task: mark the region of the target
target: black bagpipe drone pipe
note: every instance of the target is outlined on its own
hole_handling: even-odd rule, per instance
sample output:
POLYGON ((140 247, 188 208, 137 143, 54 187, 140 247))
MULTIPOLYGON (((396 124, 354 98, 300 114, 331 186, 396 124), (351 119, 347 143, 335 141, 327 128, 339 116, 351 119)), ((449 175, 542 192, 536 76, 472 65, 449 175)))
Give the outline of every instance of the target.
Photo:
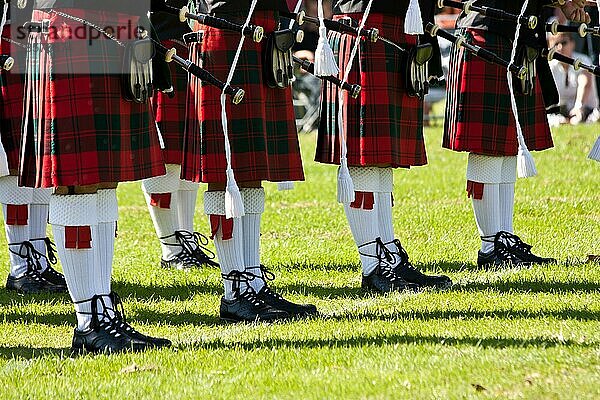
POLYGON ((185 6, 180 9, 176 7, 166 4, 164 0, 158 0, 152 2, 153 11, 161 11, 178 16, 181 22, 186 22, 189 20, 193 20, 198 22, 203 25, 216 28, 237 32, 251 38, 254 42, 258 43, 261 42, 264 36, 264 28, 253 24, 246 26, 217 17, 202 13, 190 13, 189 7, 185 6))
POLYGON ((573 58, 557 52, 555 48, 549 49, 546 48, 541 50, 541 56, 546 58, 549 61, 553 59, 566 64, 573 66, 575 70, 583 69, 591 73, 596 76, 600 76, 600 66, 586 64, 581 60, 577 58, 573 58))
POLYGON ((246 92, 242 89, 233 87, 220 80, 206 70, 200 67, 194 63, 177 55, 174 48, 169 49, 159 42, 155 40, 152 40, 155 46, 157 53, 163 56, 166 62, 174 62, 182 68, 199 79, 203 82, 216 87, 230 96, 233 104, 239 104, 243 99, 246 92))
MULTIPOLYGON (((498 9, 485 6, 479 6, 473 5, 474 1, 473 0, 464 2, 449 0, 438 0, 437 2, 438 8, 450 7, 462 10, 467 14, 471 12, 475 12, 493 19, 510 21, 515 23, 518 21, 532 30, 536 28, 538 23, 538 20, 536 16, 520 16, 498 9)), ((562 0, 562 1, 564 5, 564 0, 562 0)))
POLYGON ((447 31, 432 23, 427 23, 425 29, 432 37, 436 36, 441 37, 451 42, 458 47, 461 47, 470 53, 488 62, 504 67, 520 79, 523 79, 527 73, 527 68, 523 66, 519 66, 515 65, 493 53, 488 50, 484 49, 479 46, 468 43, 464 37, 455 35, 447 31))
MULTIPOLYGON (((334 76, 318 76, 321 80, 330 82, 346 91, 350 94, 352 98, 357 98, 361 91, 361 86, 356 84, 350 84, 346 82, 343 82, 338 78, 334 76)), ((293 61, 299 65, 303 70, 309 73, 314 75, 314 64, 308 60, 304 60, 294 56, 293 61)))
MULTIPOLYGON (((326 28, 335 32, 346 33, 354 36, 358 36, 358 28, 341 22, 329 19, 325 19, 324 22, 326 28)), ((318 18, 314 17, 308 16, 302 11, 298 13, 291 13, 281 12, 280 14, 285 17, 296 20, 299 25, 303 25, 304 22, 309 22, 318 26, 320 23, 318 18)), ((372 42, 376 42, 379 38, 379 30, 376 28, 364 28, 361 32, 361 36, 365 37, 372 42)))
POLYGON ((577 26, 561 25, 558 21, 554 21, 554 22, 546 24, 546 32, 556 35, 560 33, 577 33, 581 37, 585 37, 589 34, 597 36, 600 36, 600 26, 591 27, 584 23, 577 26))

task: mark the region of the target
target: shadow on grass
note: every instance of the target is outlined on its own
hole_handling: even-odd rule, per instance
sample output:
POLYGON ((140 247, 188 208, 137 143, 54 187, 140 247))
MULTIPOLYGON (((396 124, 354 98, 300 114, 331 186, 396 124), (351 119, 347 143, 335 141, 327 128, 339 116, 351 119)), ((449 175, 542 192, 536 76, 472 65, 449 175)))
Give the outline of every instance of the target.
POLYGON ((0 358, 8 360, 14 358, 34 359, 48 357, 64 358, 70 356, 70 348, 34 348, 21 346, 9 347, 4 347, 0 346, 0 358))
POLYGON ((571 293, 576 292, 595 293, 600 292, 600 283, 592 282, 553 282, 532 280, 517 282, 513 281, 509 282, 503 281, 487 283, 477 282, 469 282, 462 284, 458 284, 453 287, 453 290, 480 291, 491 290, 501 292, 541 293, 571 293))
POLYGON ((340 339, 275 339, 257 340, 249 342, 226 342, 219 339, 209 342, 195 342, 188 345, 183 345, 179 348, 186 350, 191 350, 199 348, 212 350, 227 349, 241 349, 251 351, 258 349, 287 348, 348 348, 368 346, 386 346, 399 344, 420 345, 465 346, 496 349, 515 348, 547 348, 560 346, 586 348, 595 348, 599 344, 595 342, 582 343, 569 340, 562 340, 545 337, 538 337, 525 339, 506 337, 493 338, 485 337, 455 337, 439 335, 410 335, 395 334, 391 335, 364 336, 340 339))
POLYGON ((366 311, 358 313, 343 313, 324 316, 325 319, 330 319, 342 321, 363 320, 398 321, 423 320, 421 321, 438 320, 464 320, 473 321, 477 320, 504 319, 510 320, 552 318, 563 320, 594 321, 600 320, 600 311, 595 311, 570 308, 560 310, 538 310, 534 311, 524 310, 464 310, 434 310, 430 311, 398 310, 391 313, 366 311))
POLYGON ((190 298, 198 294, 217 295, 221 296, 223 293, 223 286, 220 284, 209 283, 195 284, 176 284, 168 286, 161 286, 145 285, 133 282, 123 282, 119 281, 112 284, 114 290, 125 300, 129 297, 140 299, 158 299, 172 301, 177 301, 190 298))

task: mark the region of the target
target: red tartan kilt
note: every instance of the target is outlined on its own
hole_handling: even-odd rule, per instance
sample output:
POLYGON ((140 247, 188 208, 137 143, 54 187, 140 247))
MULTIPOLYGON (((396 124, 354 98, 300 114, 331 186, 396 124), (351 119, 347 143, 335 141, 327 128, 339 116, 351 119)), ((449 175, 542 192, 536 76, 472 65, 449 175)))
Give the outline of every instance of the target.
MULTIPOLYGON (((464 151, 493 156, 517 156, 518 146, 515 120, 511 108, 511 102, 505 69, 468 54, 464 49, 452 48, 448 80, 448 89, 443 147, 457 151, 464 151)), ((529 150, 543 150, 553 146, 551 134, 548 123, 540 84, 538 79, 534 94, 528 96, 516 94, 517 107, 524 137, 529 150)), ((510 41, 498 35, 485 31, 469 29, 466 34, 470 42, 487 49, 505 59, 510 59, 512 45, 510 41)))
MULTIPOLYGON (((388 165, 394 167, 406 167, 423 165, 427 163, 423 131, 423 101, 417 98, 409 96, 405 89, 401 58, 398 51, 380 41, 373 43, 363 40, 348 79, 348 83, 358 83, 363 87, 359 99, 353 99, 344 91, 343 128, 347 135, 348 157, 348 165, 359 166, 388 165)), ((339 164, 340 156, 340 134, 338 126, 338 91, 336 86, 326 82, 322 94, 321 115, 315 160, 322 163, 339 164)), ((367 25, 379 29, 381 35, 395 42, 401 46, 411 46, 416 44, 416 37, 404 34, 404 17, 374 13, 368 16, 367 25)), ((350 35, 330 32, 329 40, 336 57, 340 71, 339 78, 343 78, 356 38, 350 35)), ((362 14, 347 14, 356 21, 360 21, 362 14)), ((346 17, 339 14, 336 19, 346 17)))
MULTIPOLYGON (((24 75, 20 73, 25 57, 25 50, 18 47, 5 40, 1 40, 1 54, 11 54, 15 61, 15 63, 11 71, 0 71, 0 135, 3 147, 6 152, 8 160, 8 165, 10 170, 18 170, 19 164, 21 133, 21 128, 23 113, 24 75)), ((3 38, 10 38, 10 25, 4 27, 3 38)))
MULTIPOLYGON (((262 52, 265 42, 255 43, 247 37, 231 85, 245 89, 245 97, 239 105, 232 105, 227 97, 228 130, 232 153, 232 164, 236 179, 240 182, 262 180, 274 181, 303 180, 304 177, 296 128, 291 89, 271 89, 264 82, 262 52)), ((226 181, 225 145, 221 119, 220 89, 205 84, 200 90, 197 80, 192 78, 190 82, 190 91, 193 95, 188 100, 189 117, 200 121, 201 129, 190 125, 186 133, 182 178, 188 180, 211 183, 226 181)), ((240 38, 240 34, 204 26, 204 39, 202 45, 203 66, 220 80, 226 81, 240 38)), ((256 11, 252 22, 264 27, 266 33, 273 31, 275 26, 274 11, 256 11)), ((198 53, 191 56, 197 59, 198 53)))
MULTIPOLYGON (((120 71, 124 50, 114 42, 103 37, 94 41, 94 46, 89 46, 87 40, 63 40, 60 35, 46 35, 35 33, 31 37, 33 52, 41 48, 40 55, 31 58, 37 62, 28 68, 31 84, 30 95, 33 101, 31 108, 34 130, 28 130, 24 141, 26 158, 22 164, 21 185, 44 187, 90 185, 106 182, 132 181, 166 174, 162 154, 150 103, 140 104, 123 100, 121 88, 121 76, 113 72, 120 71)), ((137 17, 103 11, 68 9, 58 9, 66 14, 83 18, 101 27, 135 25, 137 17)), ((36 10, 34 20, 49 19, 52 27, 75 27, 79 25, 72 20, 36 10)))
MULTIPOLYGON (((188 86, 188 76, 187 72, 173 62, 169 65, 171 72, 175 96, 171 98, 167 95, 161 92, 156 92, 152 100, 154 114, 163 140, 164 146, 163 152, 164 162, 168 164, 181 164, 182 160, 183 144, 184 134, 186 123, 186 102, 188 86)), ((162 43, 168 48, 175 48, 178 56, 188 59, 188 51, 187 46, 175 41, 167 40, 162 43)))

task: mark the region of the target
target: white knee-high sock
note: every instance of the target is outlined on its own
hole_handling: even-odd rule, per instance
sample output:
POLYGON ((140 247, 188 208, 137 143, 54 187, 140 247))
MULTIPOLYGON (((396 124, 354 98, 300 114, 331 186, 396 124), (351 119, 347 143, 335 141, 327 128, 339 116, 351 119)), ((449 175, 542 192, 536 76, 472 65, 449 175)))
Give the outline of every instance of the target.
POLYGON ((27 272, 27 264, 26 259, 20 256, 21 248, 21 244, 29 239, 29 224, 23 224, 19 225, 13 224, 7 224, 7 210, 10 205, 2 204, 2 208, 5 222, 5 229, 8 245, 10 265, 10 275, 14 277, 20 277, 27 272))
POLYGON ((151 218, 153 222, 156 233, 160 241, 162 256, 163 260, 172 260, 182 249, 178 246, 172 246, 167 243, 176 243, 173 237, 168 237, 175 233, 177 216, 176 210, 173 206, 174 196, 171 195, 169 207, 165 204, 158 204, 152 200, 152 194, 144 193, 151 218))
MULTIPOLYGON (((264 211, 265 197, 265 193, 263 188, 243 188, 241 192, 245 210, 245 215, 241 217, 243 232, 244 258, 245 267, 252 273, 256 275, 260 275, 260 258, 260 228, 261 216, 264 211)), ((250 282, 251 287, 257 292, 261 290, 265 283, 264 279, 255 279, 250 282)))
POLYGON ((377 208, 379 228, 380 236, 384 243, 388 243, 393 241, 395 237, 394 232, 392 212, 392 198, 391 193, 375 193, 376 196, 375 201, 377 204, 377 208))
POLYGON ((90 299, 95 295, 105 293, 99 293, 97 284, 101 276, 94 247, 98 245, 97 194, 87 194, 85 195, 68 195, 62 196, 52 195, 50 202, 49 217, 67 285, 77 313, 77 329, 86 331, 90 326, 92 320, 90 299), (84 244, 85 240, 79 241, 79 233, 78 229, 82 229, 82 234, 88 227, 91 234, 91 242, 84 244), (74 241, 73 234, 74 230, 76 231, 74 241))
POLYGON ((161 243, 162 258, 165 260, 172 260, 181 250, 181 246, 171 246, 166 243, 176 243, 173 237, 166 239, 160 239, 173 235, 178 226, 177 215, 177 193, 179 188, 181 167, 175 164, 166 164, 166 175, 151 178, 143 180, 141 186, 145 197, 149 212, 155 228, 156 233, 161 243))
POLYGON ((192 232, 194 231, 194 219, 196 203, 199 186, 197 183, 180 180, 179 190, 177 192, 177 212, 178 222, 177 229, 192 232))
POLYGON ((375 240, 380 237, 377 209, 377 204, 373 204, 373 209, 355 208, 348 204, 344 204, 344 209, 353 237, 359 251, 363 274, 368 275, 374 271, 378 263, 376 256, 376 251, 377 245, 375 240))
MULTIPOLYGON (((46 244, 44 240, 37 240, 39 239, 43 239, 47 237, 46 231, 48 218, 48 204, 30 204, 29 211, 30 218, 29 231, 29 238, 36 251, 42 254, 46 255, 46 244)), ((47 259, 42 257, 40 260, 40 264, 42 267, 42 272, 46 270, 48 266, 48 262, 47 259)))
POLYGON ((118 216, 118 203, 115 189, 107 189, 105 190, 99 190, 97 195, 98 205, 98 236, 97 234, 98 246, 93 247, 96 251, 96 255, 100 276, 97 283, 98 284, 97 291, 102 294, 107 294, 111 292, 111 282, 115 243, 116 227, 118 216))
POLYGON ((513 233, 514 198, 515 192, 515 183, 503 183, 499 185, 500 218, 500 230, 508 232, 513 233))
MULTIPOLYGON (((32 201, 29 207, 29 239, 36 251, 47 256, 46 244, 44 240, 47 236, 47 229, 50 197, 53 189, 39 188, 35 189, 31 189, 32 193, 32 201)), ((40 264, 42 268, 41 272, 45 271, 48 266, 48 259, 43 257, 40 260, 40 264)))
MULTIPOLYGON (((244 272, 245 268, 244 263, 244 248, 242 223, 240 218, 225 220, 225 191, 208 191, 204 193, 204 202, 205 212, 209 217, 214 243, 222 274, 227 275, 234 271, 244 272), (229 234, 224 238, 225 231, 229 234)), ((224 279, 225 299, 230 300, 235 299, 235 295, 232 285, 232 281, 224 279)), ((240 290, 244 292, 247 287, 245 282, 242 282, 240 290)))
POLYGON ((31 204, 33 191, 31 188, 18 187, 18 177, 14 176, 4 176, 0 178, 0 201, 4 213, 5 229, 9 250, 9 256, 11 267, 10 275, 14 277, 22 276, 27 270, 27 265, 26 258, 20 256, 19 253, 26 254, 25 249, 21 249, 21 243, 29 240, 29 225, 31 218, 28 205, 31 204))
MULTIPOLYGON (((489 184, 485 183, 483 189, 483 194, 481 199, 472 198, 473 209, 479 233, 481 237, 494 235, 500 231, 500 207, 499 184, 489 184)), ((482 240, 481 245, 481 251, 487 253, 493 250, 494 246, 493 242, 490 242, 482 240)))

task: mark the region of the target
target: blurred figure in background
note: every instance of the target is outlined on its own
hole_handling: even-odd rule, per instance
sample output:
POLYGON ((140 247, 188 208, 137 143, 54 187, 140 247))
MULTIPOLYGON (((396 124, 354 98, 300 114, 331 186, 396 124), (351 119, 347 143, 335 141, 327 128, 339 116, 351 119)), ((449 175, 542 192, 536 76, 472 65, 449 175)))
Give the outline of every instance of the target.
MULTIPOLYGON (((297 67, 295 73, 296 79, 293 85, 293 94, 296 117, 298 128, 301 133, 307 133, 312 131, 317 128, 319 121, 319 102, 321 90, 321 83, 320 79, 311 74, 309 74, 297 67)), ((296 44, 294 54, 296 57, 314 62, 314 55, 319 38, 317 25, 309 23, 304 23, 302 29, 304 32, 304 40, 300 43, 296 44)), ((316 17, 318 13, 316 0, 304 0, 301 8, 305 11, 307 15, 316 17)), ((332 6, 331 1, 324 1, 323 3, 325 18, 331 18, 332 14, 332 6)), ((294 10, 297 0, 289 0, 288 3, 290 10, 294 10)))
MULTIPOLYGON (((596 82, 593 76, 590 72, 583 69, 576 70, 570 65, 554 60, 549 62, 551 69, 560 96, 559 103, 560 113, 549 117, 552 124, 565 123, 577 124, 582 122, 586 122, 588 118, 594 121, 598 121, 598 98, 596 82)), ((556 47, 557 51, 569 57, 580 59, 585 63, 591 65, 593 62, 589 57, 581 53, 575 52, 575 42, 570 34, 563 33, 549 37, 549 47, 556 47)))

